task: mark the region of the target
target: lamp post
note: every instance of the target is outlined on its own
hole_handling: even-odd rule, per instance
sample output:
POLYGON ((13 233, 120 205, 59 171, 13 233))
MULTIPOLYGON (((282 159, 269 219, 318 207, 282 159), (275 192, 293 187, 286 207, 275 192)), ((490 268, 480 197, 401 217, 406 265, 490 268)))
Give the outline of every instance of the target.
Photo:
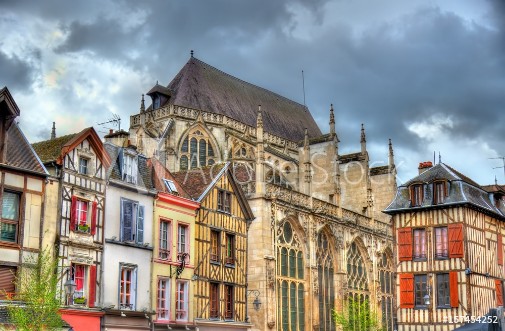
POLYGON ((70 278, 66 280, 66 281, 64 284, 64 288, 67 300, 67 305, 68 305, 70 301, 69 299, 71 296, 72 298, 75 291, 76 287, 76 286, 75 282, 70 278))

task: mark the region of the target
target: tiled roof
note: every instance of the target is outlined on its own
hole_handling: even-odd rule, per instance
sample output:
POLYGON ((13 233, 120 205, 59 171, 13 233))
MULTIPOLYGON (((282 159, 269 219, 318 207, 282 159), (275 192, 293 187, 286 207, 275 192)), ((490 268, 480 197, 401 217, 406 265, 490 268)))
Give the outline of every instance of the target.
MULTIPOLYGON (((152 180, 152 169, 148 164, 148 160, 145 156, 138 154, 136 159, 137 161, 137 184, 128 184, 138 187, 150 190, 154 188, 152 180)), ((113 179, 118 181, 122 181, 121 170, 120 171, 121 163, 121 153, 124 152, 124 148, 115 145, 107 142, 103 144, 106 151, 110 157, 112 161, 111 165, 108 170, 108 179, 113 179)))
POLYGON ((220 172, 223 167, 224 167, 225 163, 220 163, 205 167, 172 173, 174 178, 184 189, 188 194, 190 198, 194 200, 198 200, 205 191, 220 172))
POLYGON ((149 95, 155 93, 160 93, 164 95, 170 96, 171 95, 171 91, 168 88, 158 84, 157 84, 146 94, 149 95))
POLYGON ((55 161, 61 154, 63 146, 79 134, 80 133, 75 133, 55 138, 31 144, 33 148, 40 157, 41 161, 45 163, 55 161))
POLYGON ((152 176, 154 187, 157 191, 170 193, 167 189, 163 179, 171 180, 173 181, 179 195, 180 196, 186 198, 191 198, 184 188, 174 177, 162 163, 154 157, 148 160, 148 166, 151 167, 152 176))
POLYGON ((191 56, 186 64, 167 87, 173 94, 167 103, 225 115, 255 128, 257 115, 258 105, 262 106, 264 127, 265 131, 296 142, 304 138, 304 129, 308 128, 309 138, 321 136, 321 132, 314 120, 307 107, 275 93, 241 80, 223 72, 191 56))
POLYGON ((47 172, 45 168, 35 152, 31 147, 26 138, 16 123, 14 121, 7 132, 7 142, 6 165, 42 174, 47 176, 47 172))
POLYGON ((395 198, 384 212, 391 214, 403 211, 430 208, 438 208, 446 206, 466 204, 492 214, 501 219, 505 218, 505 214, 493 204, 489 193, 474 181, 443 163, 439 163, 398 187, 397 193, 395 198), (443 203, 437 204, 433 204, 433 187, 432 183, 437 180, 446 180, 448 187, 448 194, 444 199, 443 203), (411 207, 409 186, 418 182, 423 185, 424 198, 421 206, 411 207))

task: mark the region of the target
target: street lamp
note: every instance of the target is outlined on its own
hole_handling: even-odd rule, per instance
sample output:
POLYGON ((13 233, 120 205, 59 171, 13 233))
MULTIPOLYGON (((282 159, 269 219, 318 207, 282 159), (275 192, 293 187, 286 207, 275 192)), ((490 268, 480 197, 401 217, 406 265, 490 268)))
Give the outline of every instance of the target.
POLYGON ((252 294, 256 297, 255 298, 253 302, 253 306, 256 311, 258 311, 260 308, 262 303, 261 302, 259 299, 260 292, 257 290, 249 290, 247 291, 247 295, 248 297, 251 293, 252 294))
POLYGON ((76 285, 74 281, 70 278, 66 280, 66 281, 64 284, 64 289, 67 296, 67 305, 69 301, 70 302, 69 298, 72 297, 73 297, 76 287, 76 285))

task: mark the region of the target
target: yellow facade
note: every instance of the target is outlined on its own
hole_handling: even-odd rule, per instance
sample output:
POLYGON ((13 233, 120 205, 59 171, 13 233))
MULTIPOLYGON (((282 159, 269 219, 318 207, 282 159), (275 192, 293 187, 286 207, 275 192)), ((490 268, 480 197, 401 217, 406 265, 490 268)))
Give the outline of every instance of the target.
POLYGON ((196 261, 195 241, 194 239, 196 210, 200 204, 184 198, 164 193, 159 193, 155 201, 153 222, 154 244, 151 285, 152 306, 156 313, 153 319, 156 327, 167 329, 167 324, 174 328, 178 326, 192 325, 194 320, 193 303, 194 292, 192 280, 196 261), (187 299, 186 306, 187 315, 178 317, 177 296, 177 287, 180 282, 186 283, 188 292, 184 294, 187 299), (181 226, 188 229, 186 243, 190 248, 185 250, 190 254, 183 263, 179 250, 180 234, 178 230, 181 226), (160 281, 166 281, 169 287, 165 297, 167 301, 163 309, 161 309, 159 287, 160 281), (162 248, 164 239, 160 241, 160 234, 164 236, 165 228, 168 232, 167 249, 162 248), (168 310, 168 316, 164 311, 168 310))

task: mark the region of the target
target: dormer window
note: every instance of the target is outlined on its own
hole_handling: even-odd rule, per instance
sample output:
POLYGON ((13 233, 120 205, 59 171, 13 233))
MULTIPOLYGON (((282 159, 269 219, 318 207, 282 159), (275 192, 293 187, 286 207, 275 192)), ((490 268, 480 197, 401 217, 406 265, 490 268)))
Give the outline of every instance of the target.
POLYGON ((159 95, 155 94, 153 97, 153 109, 157 109, 160 108, 161 104, 161 97, 159 95))
POLYGON ((136 160, 135 156, 124 153, 123 164, 123 170, 122 179, 127 182, 129 183, 136 184, 137 182, 136 160))
POLYGON ((88 159, 86 158, 80 157, 79 160, 79 173, 82 174, 88 174, 88 159))
POLYGON ((422 205, 424 192, 423 191, 423 185, 421 184, 414 184, 410 187, 411 199, 411 206, 420 206, 422 205))
POLYGON ((437 181, 433 182, 433 204, 441 204, 444 202, 445 198, 447 195, 447 189, 446 182, 444 181, 437 181))
POLYGON ((167 189, 169 193, 176 194, 178 194, 178 191, 176 187, 174 182, 172 180, 164 179, 163 180, 167 189))

